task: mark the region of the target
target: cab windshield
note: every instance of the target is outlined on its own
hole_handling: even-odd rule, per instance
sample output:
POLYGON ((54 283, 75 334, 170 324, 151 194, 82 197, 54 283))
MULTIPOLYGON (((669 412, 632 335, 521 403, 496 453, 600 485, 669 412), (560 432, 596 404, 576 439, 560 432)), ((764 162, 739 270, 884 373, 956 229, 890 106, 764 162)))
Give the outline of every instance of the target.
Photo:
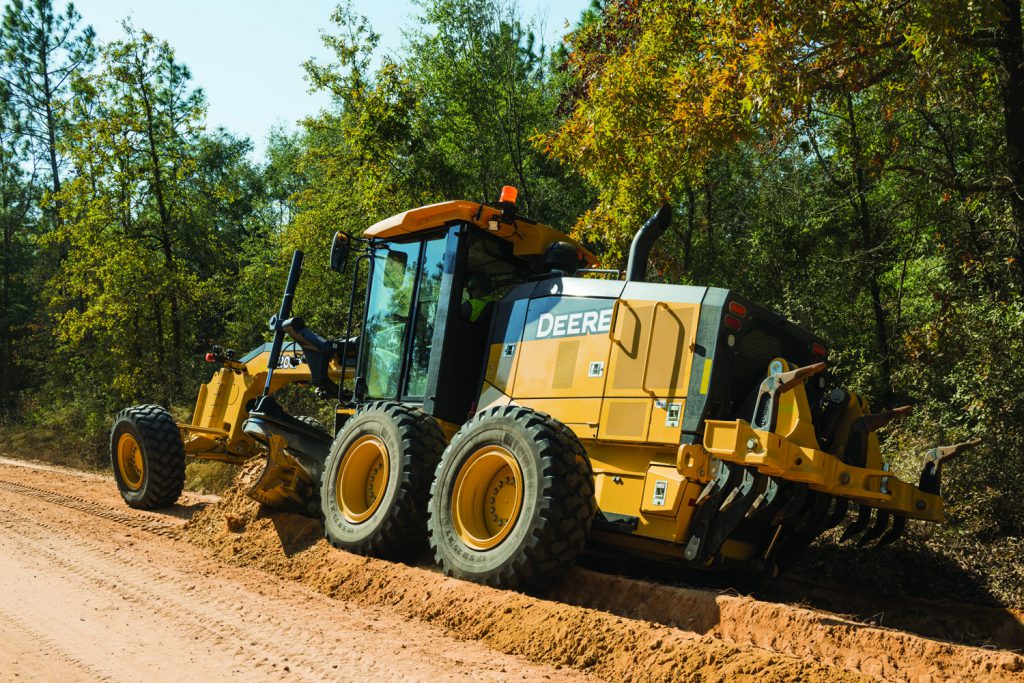
POLYGON ((372 271, 364 331, 366 339, 365 373, 368 398, 422 397, 425 392, 431 345, 443 271, 446 240, 443 234, 425 241, 402 244, 384 244, 375 251, 372 261, 372 271), (411 333, 408 367, 404 373, 406 340, 411 333))

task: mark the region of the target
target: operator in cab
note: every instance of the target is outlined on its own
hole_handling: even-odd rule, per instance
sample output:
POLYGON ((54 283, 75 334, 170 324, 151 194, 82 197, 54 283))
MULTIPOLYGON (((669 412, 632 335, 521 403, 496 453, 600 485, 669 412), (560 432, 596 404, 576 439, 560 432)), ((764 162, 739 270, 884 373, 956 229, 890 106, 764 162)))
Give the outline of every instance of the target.
POLYGON ((463 319, 473 323, 486 323, 489 319, 494 307, 496 297, 488 277, 480 272, 470 276, 463 295, 463 301, 460 314, 463 319))

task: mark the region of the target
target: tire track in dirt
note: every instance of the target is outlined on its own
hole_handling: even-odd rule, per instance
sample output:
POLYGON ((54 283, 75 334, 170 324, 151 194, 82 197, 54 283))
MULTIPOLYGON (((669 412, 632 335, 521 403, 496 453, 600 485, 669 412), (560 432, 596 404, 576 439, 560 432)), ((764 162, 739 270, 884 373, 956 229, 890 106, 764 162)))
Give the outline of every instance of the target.
POLYGON ((262 510, 243 494, 245 471, 239 488, 198 514, 186 526, 186 539, 212 550, 219 558, 296 579, 328 595, 360 604, 385 606, 406 616, 441 626, 455 637, 482 641, 502 652, 522 655, 532 660, 584 670, 610 680, 730 680, 754 677, 769 680, 829 681, 859 678, 861 674, 757 647, 727 643, 719 638, 520 594, 457 581, 429 571, 336 551, 319 539, 323 531, 317 521, 262 510), (228 532, 227 518, 232 517, 232 529, 242 529, 241 533, 228 532))
MULTIPOLYGON (((475 643, 459 644, 427 627, 408 624, 386 614, 342 605, 297 586, 289 589, 273 577, 219 563, 191 546, 152 537, 149 524, 136 524, 124 529, 117 517, 132 513, 100 514, 92 507, 83 516, 46 514, 48 505, 67 507, 64 499, 24 492, 37 487, 5 488, 0 496, 0 565, 8 576, 44 573, 63 588, 58 597, 50 594, 36 600, 35 609, 59 612, 66 595, 99 597, 105 621, 127 609, 133 617, 147 618, 137 628, 182 642, 178 657, 191 652, 202 666, 158 675, 155 680, 189 679, 208 680, 223 678, 317 681, 333 678, 409 679, 504 680, 523 677, 586 680, 574 671, 556 671, 499 655, 475 643), (88 535, 81 535, 84 520, 95 518, 88 535), (180 568, 181 556, 190 556, 185 571, 180 568)), ((4 593, 13 601, 7 611, 19 609, 18 585, 4 593)), ((97 680, 106 669, 93 661, 88 677, 97 680)), ((21 622, 31 621, 35 612, 22 613, 21 622)), ((122 669, 116 680, 135 678, 122 669)))
MULTIPOLYGON (((35 628, 32 623, 0 605, 0 618, 5 628, 13 627, 18 630, 23 637, 28 636, 32 641, 37 650, 36 656, 44 658, 48 661, 49 666, 53 666, 53 659, 67 666, 69 671, 85 676, 88 680, 102 683, 113 681, 110 677, 102 673, 83 660, 70 653, 45 630, 35 628)), ((61 671, 62 676, 67 676, 67 672, 61 671)))
POLYGON ((51 534, 26 533, 27 529, 54 531, 43 524, 33 523, 32 518, 5 509, 0 526, 12 533, 22 553, 45 558, 48 564, 95 590, 100 591, 116 586, 123 599, 170 622, 192 638, 216 649, 222 657, 232 659, 239 665, 251 662, 250 658, 257 652, 262 653, 262 660, 255 660, 255 665, 262 675, 273 675, 267 663, 272 660, 286 662, 294 675, 300 679, 312 683, 320 680, 311 663, 297 657, 297 651, 280 648, 275 641, 262 637, 266 632, 284 636, 279 642, 289 642, 290 632, 279 624, 267 624, 268 630, 247 629, 220 617, 224 614, 232 614, 237 606, 213 596, 205 596, 189 602, 174 598, 172 593, 153 591, 150 586, 166 587, 170 584, 191 594, 186 585, 163 572, 143 566, 133 565, 131 574, 124 573, 123 562, 109 561, 110 554, 67 539, 61 543, 59 552, 52 550, 47 541, 51 534), (231 643, 247 643, 245 649, 231 643), (212 609, 192 609, 197 605, 212 609))
POLYGON ((0 479, 0 489, 10 492, 39 499, 52 504, 59 505, 83 512, 127 526, 165 537, 175 539, 180 537, 180 530, 184 520, 177 523, 170 522, 164 517, 151 516, 146 513, 129 514, 80 498, 56 493, 27 485, 0 479))
MULTIPOLYGON (((849 619, 786 605, 663 585, 579 569, 546 594, 562 604, 446 579, 439 574, 335 551, 319 540, 321 530, 317 522, 290 515, 263 512, 237 489, 199 513, 182 529, 179 522, 136 511, 118 511, 83 498, 54 493, 31 485, 0 479, 0 489, 48 504, 66 506, 100 519, 113 530, 121 528, 188 540, 233 563, 253 567, 299 581, 317 591, 361 605, 379 607, 440 627, 458 638, 480 640, 502 652, 523 655, 534 661, 573 667, 613 679, 663 680, 694 676, 710 680, 728 680, 737 676, 771 680, 836 680, 861 674, 888 680, 1015 680, 1024 670, 1024 661, 1014 654, 970 648, 861 624, 849 619), (230 515, 234 527, 243 533, 230 533, 225 522, 230 515)), ((217 590, 170 601, 166 611, 187 614, 189 622, 212 623, 215 631, 263 645, 265 634, 294 633, 294 623, 267 613, 247 614, 243 624, 229 618, 237 604, 217 590)), ((73 542, 104 558, 105 567, 86 570, 93 587, 102 585, 124 560, 124 551, 76 537, 73 542)), ((147 603, 156 598, 146 585, 166 583, 185 593, 188 581, 158 566, 146 565, 141 579, 130 585, 147 603)), ((264 650, 276 659, 288 657, 295 675, 315 670, 318 659, 279 648, 276 637, 264 650)), ((66 520, 36 520, 20 515, 17 526, 40 525, 47 535, 67 535, 66 520)), ((57 550, 42 548, 48 560, 74 572, 57 550)))

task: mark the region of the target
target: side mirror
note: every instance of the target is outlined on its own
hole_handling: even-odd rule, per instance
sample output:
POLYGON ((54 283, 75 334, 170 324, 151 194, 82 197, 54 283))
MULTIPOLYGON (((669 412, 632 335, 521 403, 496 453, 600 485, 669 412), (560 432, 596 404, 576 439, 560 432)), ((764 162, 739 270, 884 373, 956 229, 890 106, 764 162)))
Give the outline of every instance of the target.
POLYGON ((330 269, 338 273, 344 273, 347 263, 350 247, 350 238, 345 232, 337 231, 334 236, 330 253, 330 269))

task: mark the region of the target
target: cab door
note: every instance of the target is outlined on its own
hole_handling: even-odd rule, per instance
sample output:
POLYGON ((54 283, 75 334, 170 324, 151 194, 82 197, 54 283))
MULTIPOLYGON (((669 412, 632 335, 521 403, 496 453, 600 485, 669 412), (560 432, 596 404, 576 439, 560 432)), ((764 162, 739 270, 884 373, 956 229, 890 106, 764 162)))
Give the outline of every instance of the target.
POLYGON ((415 241, 405 242, 388 242, 376 244, 371 259, 359 367, 362 399, 388 399, 414 403, 422 401, 426 390, 438 307, 445 284, 445 256, 449 249, 448 230, 415 241))

